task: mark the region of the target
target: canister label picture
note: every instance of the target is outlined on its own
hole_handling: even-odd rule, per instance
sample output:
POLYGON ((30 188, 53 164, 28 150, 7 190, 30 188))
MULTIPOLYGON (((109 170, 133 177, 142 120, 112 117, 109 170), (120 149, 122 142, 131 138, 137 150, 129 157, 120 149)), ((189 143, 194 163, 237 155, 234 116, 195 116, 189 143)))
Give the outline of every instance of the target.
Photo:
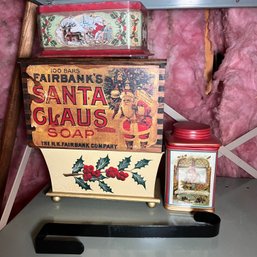
POLYGON ((213 203, 213 195, 214 181, 215 167, 216 153, 212 152, 183 151, 182 151, 170 151, 169 162, 172 170, 168 171, 168 179, 170 179, 169 188, 166 189, 167 197, 168 201, 167 204, 169 205, 199 208, 205 208, 212 207, 213 203))

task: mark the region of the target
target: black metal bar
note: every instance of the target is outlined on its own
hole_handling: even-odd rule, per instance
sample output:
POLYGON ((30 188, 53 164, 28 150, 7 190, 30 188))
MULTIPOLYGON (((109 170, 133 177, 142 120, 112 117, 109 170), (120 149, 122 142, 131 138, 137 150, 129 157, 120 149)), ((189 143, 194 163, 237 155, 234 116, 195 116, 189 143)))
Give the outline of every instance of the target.
POLYGON ((43 1, 37 0, 28 0, 31 2, 35 3, 37 5, 42 5, 41 1, 42 2, 43 1))
POLYGON ((123 225, 105 224, 107 225, 99 224, 77 224, 55 223, 48 223, 43 226, 35 239, 35 249, 36 253, 67 254, 81 254, 84 250, 83 244, 75 238, 63 238, 63 236, 70 237, 78 236, 93 237, 112 237, 135 238, 172 238, 185 237, 189 238, 196 237, 213 237, 218 236, 220 224, 220 217, 213 213, 203 212, 195 212, 193 217, 196 222, 192 225, 171 225, 167 224, 159 225, 123 225))
MULTIPOLYGON (((228 0, 189 0, 158 0, 160 1, 152 0, 141 0, 141 1, 147 9, 177 9, 200 8, 229 8, 234 7, 232 8, 247 7, 257 7, 257 3, 256 0, 232 0, 234 1, 228 0)), ((57 4, 61 4, 82 3, 93 2, 92 0, 37 0, 43 4, 50 4, 48 3, 57 4)), ((104 0, 95 0, 94 2, 99 2, 104 0)))

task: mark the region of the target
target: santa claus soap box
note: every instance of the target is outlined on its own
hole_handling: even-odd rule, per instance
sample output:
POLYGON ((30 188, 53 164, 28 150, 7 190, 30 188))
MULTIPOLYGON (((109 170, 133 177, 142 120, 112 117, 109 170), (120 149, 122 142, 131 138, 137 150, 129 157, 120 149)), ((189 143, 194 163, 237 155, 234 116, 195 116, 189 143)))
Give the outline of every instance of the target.
POLYGON ((39 58, 37 59, 22 59, 21 63, 26 116, 29 139, 36 147, 101 150, 157 152, 162 152, 163 108, 165 69, 166 64, 164 60, 120 58, 78 58, 74 59, 62 58, 39 58))
POLYGON ((139 2, 121 1, 117 2, 101 2, 77 4, 47 5, 38 6, 38 20, 41 39, 41 45, 43 49, 42 56, 148 56, 149 52, 147 49, 147 11, 143 5, 139 2))

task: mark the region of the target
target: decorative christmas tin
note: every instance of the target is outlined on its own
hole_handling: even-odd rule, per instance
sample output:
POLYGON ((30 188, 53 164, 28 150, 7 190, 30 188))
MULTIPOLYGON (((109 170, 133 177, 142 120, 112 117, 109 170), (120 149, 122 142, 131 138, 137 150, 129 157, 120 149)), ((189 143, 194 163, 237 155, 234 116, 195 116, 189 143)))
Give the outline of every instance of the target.
POLYGON ((165 61, 161 60, 139 59, 75 59, 46 59, 25 59, 21 60, 26 117, 29 139, 33 146, 49 148, 61 148, 99 150, 162 152, 163 108, 165 61))
POLYGON ((135 56, 146 56, 150 54, 147 48, 147 12, 145 8, 140 2, 122 1, 116 2, 101 2, 78 4, 52 5, 45 5, 39 6, 39 23, 41 35, 41 43, 43 50, 42 55, 45 56, 135 56))
POLYGON ((217 152, 220 146, 220 143, 218 139, 211 135, 211 130, 208 125, 192 122, 179 122, 174 124, 174 132, 167 135, 166 152, 166 176, 165 199, 165 207, 170 210, 185 211, 199 210, 213 211, 214 207, 215 169, 216 171, 217 152))

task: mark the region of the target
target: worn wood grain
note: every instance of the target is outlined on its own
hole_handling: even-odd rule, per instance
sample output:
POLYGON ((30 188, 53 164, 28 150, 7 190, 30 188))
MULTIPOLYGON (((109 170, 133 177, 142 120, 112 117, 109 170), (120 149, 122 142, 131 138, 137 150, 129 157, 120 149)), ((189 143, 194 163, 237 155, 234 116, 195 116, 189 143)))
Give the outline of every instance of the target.
MULTIPOLYGON (((13 149, 16 137, 16 133, 20 114, 21 104, 21 97, 20 72, 17 64, 14 71, 9 93, 8 102, 4 120, 4 124, 1 137, 0 160, 0 207, 2 204, 8 173, 13 151, 13 149)), ((36 23, 36 12, 37 4, 27 1, 23 20, 21 33, 19 46, 17 56, 19 58, 25 58, 30 57, 32 51, 32 47, 34 39, 34 34, 36 23)))

